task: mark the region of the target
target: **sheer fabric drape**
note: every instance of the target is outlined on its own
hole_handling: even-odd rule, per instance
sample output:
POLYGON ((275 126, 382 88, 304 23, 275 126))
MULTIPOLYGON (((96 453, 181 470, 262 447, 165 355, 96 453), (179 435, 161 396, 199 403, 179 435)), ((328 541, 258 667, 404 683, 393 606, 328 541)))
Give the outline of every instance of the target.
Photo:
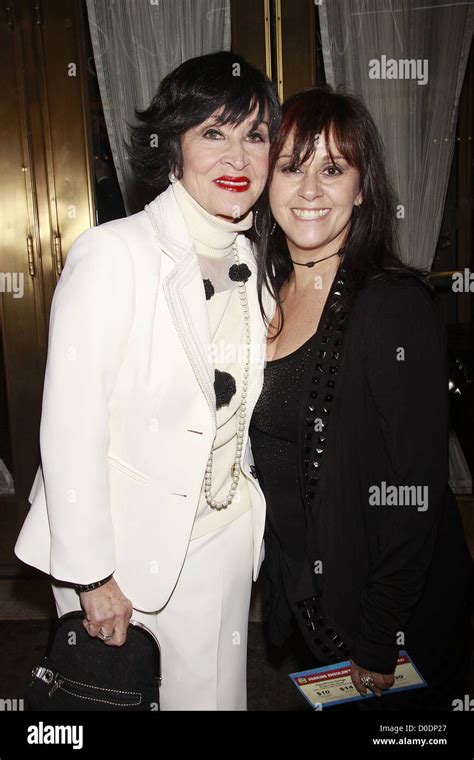
POLYGON ((342 85, 363 98, 381 133, 385 144, 389 171, 399 199, 398 217, 402 256, 407 263, 429 270, 432 264, 440 228, 454 147, 459 97, 466 67, 473 30, 474 3, 455 0, 405 0, 401 2, 373 0, 325 0, 319 7, 324 64, 328 83, 336 87, 342 85))

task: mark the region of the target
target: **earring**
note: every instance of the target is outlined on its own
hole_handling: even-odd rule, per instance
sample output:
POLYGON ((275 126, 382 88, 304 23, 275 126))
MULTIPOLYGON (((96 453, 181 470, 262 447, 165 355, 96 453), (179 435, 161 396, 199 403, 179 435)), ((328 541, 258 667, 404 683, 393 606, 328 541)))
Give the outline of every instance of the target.
POLYGON ((177 179, 176 175, 172 172, 170 172, 168 176, 169 181, 173 184, 174 183, 178 180, 177 179))
MULTIPOLYGON (((257 236, 261 238, 262 236, 258 229, 257 224, 257 219, 259 211, 258 209, 255 213, 254 224, 255 231, 257 235, 257 236)), ((272 235, 276 227, 276 220, 273 225, 271 230, 270 235, 272 235)))

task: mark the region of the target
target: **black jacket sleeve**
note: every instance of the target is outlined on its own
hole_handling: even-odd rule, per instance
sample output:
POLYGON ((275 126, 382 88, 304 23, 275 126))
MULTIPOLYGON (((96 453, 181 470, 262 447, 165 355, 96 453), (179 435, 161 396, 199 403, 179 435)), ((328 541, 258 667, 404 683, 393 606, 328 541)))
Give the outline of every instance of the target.
MULTIPOLYGON (((368 390, 377 411, 389 465, 385 486, 396 486, 398 504, 370 504, 376 499, 377 489, 372 489, 368 497, 369 530, 376 536, 376 550, 367 584, 361 598, 361 625, 352 650, 352 658, 358 665, 376 672, 389 673, 395 670, 398 648, 409 648, 409 641, 403 642, 404 629, 421 594, 433 553, 437 528, 448 483, 448 398, 446 340, 444 328, 439 317, 436 303, 424 287, 413 278, 403 278, 398 281, 382 283, 372 314, 368 314, 365 364, 368 390), (402 486, 417 487, 409 492, 402 486)), ((383 484, 375 483, 379 494, 383 496, 383 484)))

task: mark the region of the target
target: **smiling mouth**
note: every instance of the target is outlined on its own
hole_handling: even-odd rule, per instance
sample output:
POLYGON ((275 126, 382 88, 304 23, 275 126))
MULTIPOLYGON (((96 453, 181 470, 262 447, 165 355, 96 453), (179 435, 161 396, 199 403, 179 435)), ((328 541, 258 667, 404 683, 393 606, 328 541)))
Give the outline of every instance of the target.
POLYGON ((292 208, 291 210, 294 215, 298 218, 302 220, 309 221, 314 221, 325 217, 329 213, 331 209, 327 208, 319 209, 304 209, 292 208))
POLYGON ((235 177, 235 178, 223 176, 212 181, 217 185, 217 186, 225 190, 233 192, 243 192, 249 189, 251 183, 249 177, 235 177))

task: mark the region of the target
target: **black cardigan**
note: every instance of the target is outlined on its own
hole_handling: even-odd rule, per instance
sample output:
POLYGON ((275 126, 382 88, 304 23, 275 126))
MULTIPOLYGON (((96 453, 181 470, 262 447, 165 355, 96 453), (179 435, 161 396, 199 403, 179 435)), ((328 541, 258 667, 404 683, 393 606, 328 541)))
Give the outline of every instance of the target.
MULTIPOLYGON (((471 566, 456 505, 448 486, 448 391, 445 331, 434 300, 424 286, 411 276, 373 280, 357 296, 348 321, 328 427, 324 465, 313 510, 315 555, 322 562, 320 606, 349 647, 351 658, 361 666, 376 672, 393 673, 399 648, 406 648, 422 671, 431 671, 434 663, 444 656, 443 642, 454 641, 458 619, 465 619, 471 566), (414 506, 378 506, 369 503, 370 488, 383 485, 428 486, 428 508, 423 511, 414 506)), ((278 586, 280 572, 278 554, 271 531, 266 533, 267 555, 264 567, 270 591, 278 586)), ((300 475, 305 454, 305 423, 307 399, 302 397, 300 424, 300 475)))

